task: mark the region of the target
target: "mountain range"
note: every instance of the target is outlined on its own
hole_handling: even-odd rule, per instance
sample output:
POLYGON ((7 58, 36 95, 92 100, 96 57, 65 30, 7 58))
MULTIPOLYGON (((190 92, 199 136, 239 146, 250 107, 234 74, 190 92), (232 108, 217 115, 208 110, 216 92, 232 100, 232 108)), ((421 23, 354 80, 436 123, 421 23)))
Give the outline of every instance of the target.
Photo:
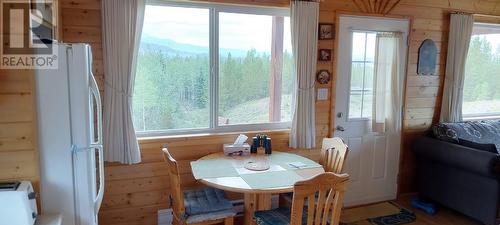
MULTIPOLYGON (((163 39, 155 37, 149 36, 143 36, 141 39, 141 47, 151 48, 154 49, 158 49, 166 53, 167 55, 172 56, 178 55, 183 56, 208 55, 208 47, 189 44, 181 43, 175 41, 171 39, 163 39)), ((220 48, 220 54, 223 56, 227 56, 230 52, 233 57, 245 57, 247 53, 247 50, 239 49, 224 48, 220 48)))

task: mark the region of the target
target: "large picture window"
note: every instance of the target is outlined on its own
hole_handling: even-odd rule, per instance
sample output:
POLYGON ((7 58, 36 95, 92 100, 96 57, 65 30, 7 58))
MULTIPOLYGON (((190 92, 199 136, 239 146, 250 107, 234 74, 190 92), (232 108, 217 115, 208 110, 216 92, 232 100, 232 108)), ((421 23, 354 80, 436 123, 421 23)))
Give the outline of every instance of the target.
POLYGON ((139 135, 206 132, 237 131, 286 128, 290 126, 293 77, 293 61, 291 53, 290 23, 287 10, 271 8, 259 8, 191 3, 179 3, 149 2, 146 7, 139 52, 133 99, 133 120, 135 128, 139 135))
POLYGON ((463 94, 463 102, 462 111, 464 119, 469 119, 495 117, 500 117, 500 93, 499 89, 500 85, 500 25, 496 24, 490 24, 476 23, 474 26, 468 53, 465 70, 465 76, 463 94))

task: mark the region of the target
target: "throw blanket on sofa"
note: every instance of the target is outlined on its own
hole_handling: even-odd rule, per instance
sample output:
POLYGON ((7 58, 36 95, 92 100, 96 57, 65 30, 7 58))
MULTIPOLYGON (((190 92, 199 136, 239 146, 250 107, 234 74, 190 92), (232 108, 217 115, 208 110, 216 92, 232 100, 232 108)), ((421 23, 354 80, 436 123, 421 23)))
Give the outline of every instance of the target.
POLYGON ((433 132, 436 138, 446 141, 452 142, 460 144, 471 143, 481 144, 486 145, 490 144, 494 145, 496 152, 500 153, 500 120, 489 120, 485 121, 472 121, 452 123, 441 123, 433 127, 433 132))

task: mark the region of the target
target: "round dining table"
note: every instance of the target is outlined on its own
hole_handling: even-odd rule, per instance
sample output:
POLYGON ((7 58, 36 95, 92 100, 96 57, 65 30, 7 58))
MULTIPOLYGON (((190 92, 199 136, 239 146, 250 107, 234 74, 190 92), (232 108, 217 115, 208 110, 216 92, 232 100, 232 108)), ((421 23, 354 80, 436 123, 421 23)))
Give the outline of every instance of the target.
POLYGON ((247 225, 253 224, 253 215, 256 210, 267 210, 271 209, 271 200, 272 194, 286 193, 293 191, 293 185, 296 181, 305 180, 324 172, 323 166, 309 159, 296 154, 275 151, 269 155, 262 153, 252 154, 244 156, 225 156, 222 152, 216 153, 205 156, 196 161, 191 162, 191 167, 194 177, 203 184, 226 191, 240 193, 244 194, 244 224, 247 225))

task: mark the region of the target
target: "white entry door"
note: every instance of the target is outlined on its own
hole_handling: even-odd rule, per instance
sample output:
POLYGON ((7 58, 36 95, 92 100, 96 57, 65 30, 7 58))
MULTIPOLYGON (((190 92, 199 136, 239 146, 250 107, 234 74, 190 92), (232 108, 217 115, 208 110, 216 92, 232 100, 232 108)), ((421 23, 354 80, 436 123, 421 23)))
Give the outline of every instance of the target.
MULTIPOLYGON (((339 42, 337 54, 337 72, 335 114, 331 116, 335 117, 335 127, 334 136, 343 138, 348 145, 349 152, 345 166, 345 170, 350 176, 350 181, 345 198, 345 205, 350 206, 386 200, 395 199, 397 192, 397 178, 399 162, 400 142, 400 132, 386 132, 380 133, 372 131, 372 111, 374 107, 373 92, 375 61, 376 38, 377 32, 401 32, 406 44, 409 24, 408 20, 365 17, 359 17, 341 16, 339 21, 339 42)), ((403 46, 399 56, 406 58, 407 45, 403 46)), ((403 69, 407 59, 401 59, 403 69)), ((405 74, 404 69, 401 76, 405 74)))

